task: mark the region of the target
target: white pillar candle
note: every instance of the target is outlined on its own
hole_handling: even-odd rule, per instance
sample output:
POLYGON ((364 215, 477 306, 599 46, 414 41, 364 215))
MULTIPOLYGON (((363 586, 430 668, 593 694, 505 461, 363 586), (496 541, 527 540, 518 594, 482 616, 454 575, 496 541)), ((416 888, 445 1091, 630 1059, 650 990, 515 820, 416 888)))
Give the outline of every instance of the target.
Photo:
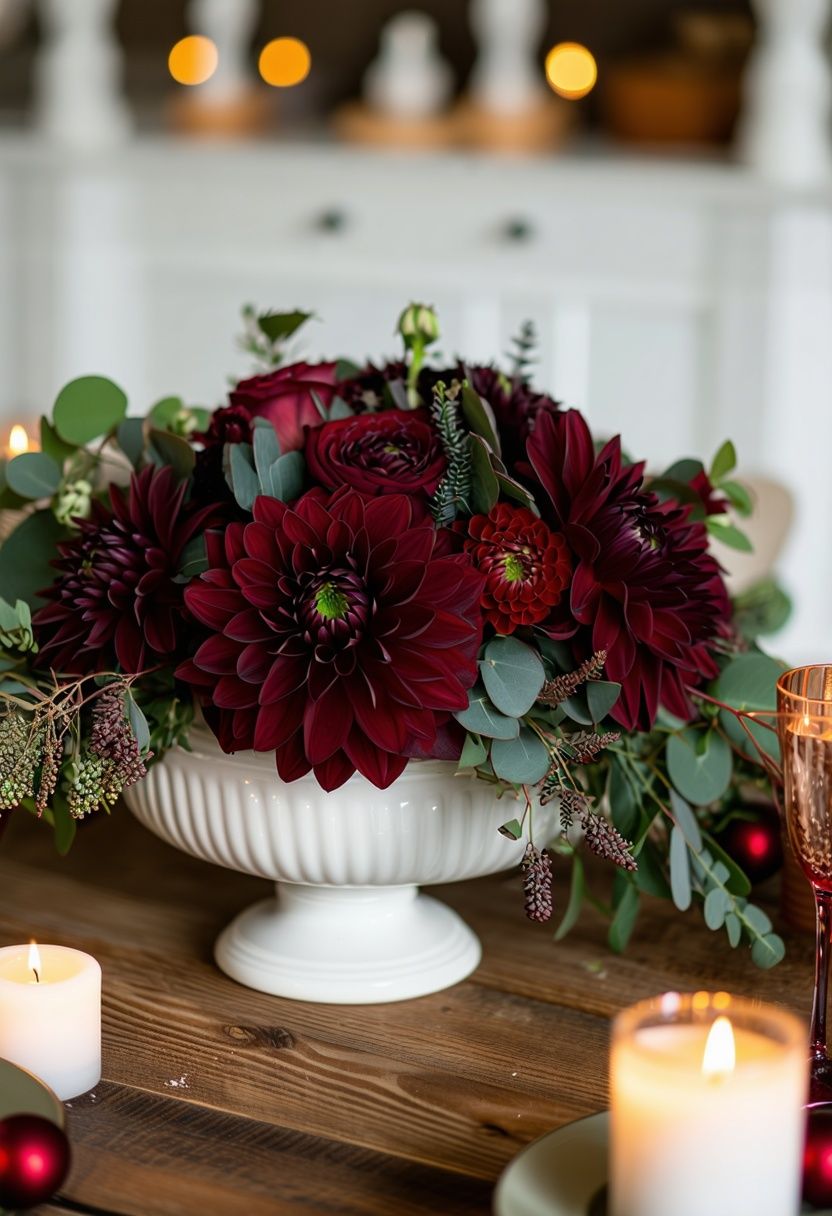
POLYGON ((77 950, 51 945, 35 947, 20 945, 0 949, 0 1056, 28 1070, 42 1079, 62 1101, 85 1093, 99 1082, 101 1077, 101 968, 94 958, 77 950))
POLYGON ((668 995, 626 1009, 614 1021, 611 1061, 611 1151, 610 1190, 611 1216, 702 1216, 725 1212, 752 1213, 756 1216, 795 1216, 799 1209, 802 1150, 808 1081, 808 1047, 805 1026, 785 1010, 720 994, 668 995))

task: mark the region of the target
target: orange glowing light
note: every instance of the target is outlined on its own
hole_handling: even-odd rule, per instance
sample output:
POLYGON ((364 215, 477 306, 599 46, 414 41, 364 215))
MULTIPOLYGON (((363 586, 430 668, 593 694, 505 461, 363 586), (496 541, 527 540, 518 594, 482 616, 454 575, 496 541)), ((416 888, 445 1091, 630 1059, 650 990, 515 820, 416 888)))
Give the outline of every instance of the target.
POLYGON ((36 981, 39 983, 42 969, 42 964, 40 952, 36 942, 32 941, 29 946, 28 959, 28 968, 34 973, 36 981))
POLYGON ((553 47, 547 55, 545 63, 546 78, 551 88, 560 96, 568 100, 577 100, 586 96, 596 84, 598 73, 596 60, 587 47, 575 42, 563 42, 553 47))
POLYGON ((262 78, 266 83, 274 87, 287 88, 295 86, 305 80, 311 69, 311 53, 305 43, 295 37, 281 37, 271 41, 262 49, 259 59, 259 71, 262 78))
POLYGON ((174 45, 169 53, 168 66, 171 75, 178 83, 189 86, 199 85, 207 81, 215 73, 219 60, 219 54, 216 46, 212 40, 202 35, 192 35, 183 38, 174 45))
POLYGON ((8 449, 9 455, 13 457, 26 453, 30 450, 30 444, 29 437, 24 427, 19 424, 15 424, 11 429, 9 436, 8 449))
POLYGON ((736 1052, 734 1035, 732 1025, 728 1017, 723 1015, 716 1018, 712 1025, 707 1038, 702 1063, 702 1072, 705 1077, 712 1078, 724 1077, 733 1073, 736 1063, 736 1052))

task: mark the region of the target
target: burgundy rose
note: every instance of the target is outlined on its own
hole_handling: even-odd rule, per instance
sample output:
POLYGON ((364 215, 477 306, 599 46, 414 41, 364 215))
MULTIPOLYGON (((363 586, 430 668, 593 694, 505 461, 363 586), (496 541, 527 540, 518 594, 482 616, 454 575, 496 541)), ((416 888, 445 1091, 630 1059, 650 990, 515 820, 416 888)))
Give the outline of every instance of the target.
POLYGON ((231 407, 244 407, 252 417, 265 417, 273 424, 283 452, 302 449, 304 442, 303 427, 319 427, 323 420, 314 397, 327 409, 336 394, 336 362, 309 364, 301 362, 241 381, 229 396, 231 407))
POLYGON ((305 453, 310 476, 328 489, 349 486, 367 495, 390 494, 431 495, 441 479, 446 463, 436 432, 423 411, 389 410, 329 422, 308 434, 305 453))
POLYGON ((231 523, 224 532, 207 534, 209 569, 186 589, 188 609, 211 633, 177 675, 194 687, 223 749, 275 751, 278 773, 289 782, 313 770, 324 789, 336 789, 357 770, 382 789, 400 774, 410 756, 459 755, 460 735, 448 730, 450 714, 468 705, 467 691, 476 679, 482 620, 478 605, 484 581, 465 555, 440 556, 433 524, 420 519, 413 500, 402 495, 370 500, 347 488, 330 495, 315 487, 291 506, 270 498, 256 498, 250 525, 231 523))

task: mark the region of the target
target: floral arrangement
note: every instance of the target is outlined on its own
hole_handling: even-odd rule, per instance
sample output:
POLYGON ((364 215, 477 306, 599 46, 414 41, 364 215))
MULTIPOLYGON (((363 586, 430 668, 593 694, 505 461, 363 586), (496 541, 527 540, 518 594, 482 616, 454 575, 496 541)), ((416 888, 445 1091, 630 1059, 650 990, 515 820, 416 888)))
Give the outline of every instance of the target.
POLYGON ((700 898, 709 927, 724 928, 733 947, 744 937, 762 967, 778 962, 784 947, 764 912, 749 901, 750 878, 719 841, 726 824, 749 813, 748 788, 763 790, 777 761, 776 740, 748 711, 769 709, 779 664, 760 650, 754 636, 781 623, 783 594, 769 584, 732 603, 710 540, 748 547, 734 520, 751 509, 748 493, 732 476, 736 455, 728 442, 709 465, 685 459, 655 478, 626 455, 618 437, 599 443, 582 415, 532 388, 533 333, 526 326, 507 370, 429 357, 440 336, 435 313, 411 304, 398 321, 403 355, 384 366, 286 361, 286 349, 309 315, 246 312, 245 346, 267 369, 241 382, 213 413, 166 397, 143 418, 128 417, 125 394, 109 380, 89 376, 69 383, 41 423, 41 451, 20 455, 0 469, 0 506, 24 513, 0 551, 0 811, 21 806, 53 824, 59 849, 69 848, 78 818, 111 805, 171 746, 184 745, 198 710, 226 751, 274 752, 278 777, 289 783, 310 772, 329 791, 358 773, 379 787, 389 786, 412 759, 442 758, 506 795, 505 835, 529 840, 523 869, 528 915, 544 921, 553 913, 550 849, 572 858, 572 880, 557 936, 569 931, 585 897, 609 912, 611 946, 625 947, 643 894, 672 898, 681 910, 700 898), (583 848, 609 858, 619 868, 608 906, 587 891, 583 848), (549 847, 534 838, 534 809, 555 799, 564 833, 549 847))

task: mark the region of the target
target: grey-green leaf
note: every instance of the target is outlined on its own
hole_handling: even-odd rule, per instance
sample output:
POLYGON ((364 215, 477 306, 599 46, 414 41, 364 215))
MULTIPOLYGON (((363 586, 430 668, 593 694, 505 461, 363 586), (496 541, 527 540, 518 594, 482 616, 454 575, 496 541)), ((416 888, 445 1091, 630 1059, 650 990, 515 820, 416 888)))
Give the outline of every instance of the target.
POLYGON ((255 425, 252 430, 252 443, 255 467, 264 493, 268 493, 268 477, 270 468, 281 456, 280 444, 273 426, 266 421, 265 425, 255 425))
POLYGON ((519 733, 519 722, 516 717, 504 715, 495 708, 484 688, 480 683, 469 691, 469 706, 466 710, 455 713, 455 718, 470 732, 496 739, 515 739, 519 733))
POLYGON ((619 683, 602 680, 594 680, 587 683, 586 688, 587 705, 594 724, 602 721, 615 705, 620 695, 621 687, 619 683))
POLYGON ((544 667, 536 651, 515 637, 497 637, 490 642, 480 663, 481 676, 487 692, 497 709, 510 716, 519 717, 526 713, 534 703, 545 681, 544 667))
POLYGON ((4 598, 11 602, 19 599, 24 600, 32 607, 40 604, 39 593, 50 586, 58 575, 51 563, 56 555, 56 547, 59 541, 65 538, 66 532, 56 520, 51 510, 41 510, 25 518, 5 541, 0 549, 0 585, 4 598))
POLYGON ((499 483, 492 467, 490 454, 484 441, 477 435, 471 434, 468 439, 471 458, 471 498, 470 505, 472 512, 479 514, 488 514, 499 498, 499 483))
POLYGON ((756 965, 763 969, 768 969, 778 964, 785 955, 785 944, 778 934, 770 933, 765 936, 754 941, 752 948, 752 958, 756 965))
POLYGON ((521 727, 517 738, 508 740, 494 740, 491 749, 491 762, 496 774, 504 780, 517 784, 532 784, 543 779, 550 765, 550 759, 548 750, 536 734, 527 727, 521 727))
POLYGON ((57 491, 62 475, 61 468, 51 457, 42 452, 29 452, 17 456, 7 463, 5 472, 6 480, 10 488, 22 497, 32 500, 49 498, 57 491))
POLYGON ((585 889, 584 867, 579 855, 575 853, 572 858, 572 870, 569 899, 562 919, 554 935, 555 941, 561 941, 567 935, 577 922, 582 908, 585 889))
POLYGON ((294 501, 302 493, 305 468, 305 461, 300 451, 291 451, 281 456, 269 467, 269 480, 270 492, 273 497, 285 502, 294 501))
POLYGON ((729 912, 725 919, 725 926, 729 942, 732 948, 736 948, 741 940, 742 930, 741 922, 738 916, 733 912, 729 912))
POLYGON ((679 793, 692 804, 700 806, 707 805, 721 798, 730 784, 733 765, 731 749, 724 737, 712 730, 705 732, 690 728, 669 737, 666 752, 669 775, 679 793))
POLYGON ((112 430, 125 417, 127 409, 127 399, 122 389, 105 377, 89 376, 73 380, 62 389, 56 400, 53 413, 54 423, 60 437, 68 443, 83 446, 112 430))
POLYGON ((621 953, 625 950, 633 931, 639 910, 639 893, 637 887, 629 882, 616 909, 608 934, 608 941, 611 949, 617 953, 621 953))
POLYGON ((475 735, 467 734, 462 749, 458 764, 458 770, 474 769, 486 761, 488 753, 481 739, 475 735))
POLYGON ((674 826, 671 832, 670 849, 670 868, 671 890, 673 901, 677 908, 684 911, 690 907, 692 895, 691 888, 690 865, 687 844, 683 835, 678 827, 674 826))
POLYGON ((721 928, 728 912, 732 906, 731 896, 721 887, 714 887, 707 893, 704 903, 704 919, 709 929, 716 930, 721 928))
POLYGON ((256 498, 260 492, 259 480, 251 462, 252 449, 248 445, 242 444, 227 445, 227 451, 229 458, 232 491, 239 506, 246 511, 250 511, 256 498))
POLYGON ((698 822, 688 803, 672 789, 670 795, 671 808, 674 820, 687 842, 694 851, 698 853, 702 847, 702 838, 698 822))

